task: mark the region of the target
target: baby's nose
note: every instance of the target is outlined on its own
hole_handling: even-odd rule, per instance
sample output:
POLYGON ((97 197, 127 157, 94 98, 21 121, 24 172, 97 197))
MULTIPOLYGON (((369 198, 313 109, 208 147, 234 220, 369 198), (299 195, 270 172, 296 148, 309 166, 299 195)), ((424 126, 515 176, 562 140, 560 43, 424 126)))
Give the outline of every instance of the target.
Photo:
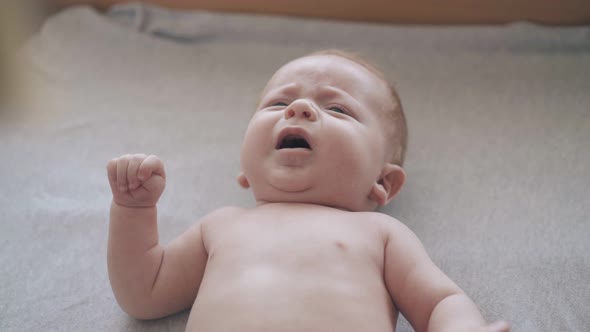
POLYGON ((306 119, 310 121, 317 121, 317 112, 310 103, 304 100, 296 100, 289 105, 285 110, 285 119, 289 119, 294 117, 297 118, 306 119))

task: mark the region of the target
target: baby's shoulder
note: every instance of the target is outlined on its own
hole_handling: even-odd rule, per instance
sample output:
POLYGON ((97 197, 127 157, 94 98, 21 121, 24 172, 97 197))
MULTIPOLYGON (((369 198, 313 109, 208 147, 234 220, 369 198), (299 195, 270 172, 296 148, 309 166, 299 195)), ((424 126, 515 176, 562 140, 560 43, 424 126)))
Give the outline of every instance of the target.
POLYGON ((378 229, 388 236, 401 235, 407 234, 408 232, 413 233, 404 223, 393 217, 387 214, 382 213, 378 212, 360 212, 358 217, 366 221, 373 223, 378 229))
POLYGON ((216 209, 206 215, 199 220, 200 223, 205 226, 212 223, 217 223, 225 221, 230 221, 243 214, 246 210, 245 208, 233 206, 229 206, 216 209))
POLYGON ((390 215, 379 212, 355 212, 356 218, 358 218, 370 222, 374 223, 388 227, 393 225, 402 224, 400 221, 390 215))

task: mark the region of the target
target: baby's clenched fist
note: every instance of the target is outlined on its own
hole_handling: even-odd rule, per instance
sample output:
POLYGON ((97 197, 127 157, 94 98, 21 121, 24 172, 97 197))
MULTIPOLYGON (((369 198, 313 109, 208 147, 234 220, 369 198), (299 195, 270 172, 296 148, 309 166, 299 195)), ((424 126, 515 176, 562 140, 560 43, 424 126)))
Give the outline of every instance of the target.
POLYGON ((113 195, 113 201, 119 205, 129 207, 151 207, 155 206, 165 187, 165 172, 163 163, 156 155, 135 154, 133 155, 127 154, 120 157, 110 160, 107 165, 107 172, 109 181, 113 195))

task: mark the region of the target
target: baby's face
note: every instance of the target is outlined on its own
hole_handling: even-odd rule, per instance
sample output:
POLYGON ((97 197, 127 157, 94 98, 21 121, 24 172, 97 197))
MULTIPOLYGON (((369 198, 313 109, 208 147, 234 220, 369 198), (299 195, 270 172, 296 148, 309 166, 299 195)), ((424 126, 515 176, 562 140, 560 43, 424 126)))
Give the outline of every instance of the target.
POLYGON ((344 58, 332 55, 319 55, 299 58, 280 68, 269 81, 263 92, 259 105, 248 126, 243 143, 241 155, 242 171, 239 182, 244 186, 250 186, 259 204, 270 202, 295 202, 319 204, 355 211, 372 210, 378 205, 370 196, 373 187, 378 184, 383 168, 387 164, 385 134, 380 123, 380 114, 392 104, 387 86, 373 74, 362 66, 344 58))

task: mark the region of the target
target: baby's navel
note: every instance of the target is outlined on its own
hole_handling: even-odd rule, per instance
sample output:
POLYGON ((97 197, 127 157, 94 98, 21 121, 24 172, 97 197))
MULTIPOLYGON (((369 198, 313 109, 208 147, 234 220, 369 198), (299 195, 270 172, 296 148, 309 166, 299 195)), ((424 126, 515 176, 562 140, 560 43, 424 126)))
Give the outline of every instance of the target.
POLYGON ((346 249, 347 251, 347 246, 344 242, 340 241, 335 241, 336 246, 340 249, 345 251, 346 249))

